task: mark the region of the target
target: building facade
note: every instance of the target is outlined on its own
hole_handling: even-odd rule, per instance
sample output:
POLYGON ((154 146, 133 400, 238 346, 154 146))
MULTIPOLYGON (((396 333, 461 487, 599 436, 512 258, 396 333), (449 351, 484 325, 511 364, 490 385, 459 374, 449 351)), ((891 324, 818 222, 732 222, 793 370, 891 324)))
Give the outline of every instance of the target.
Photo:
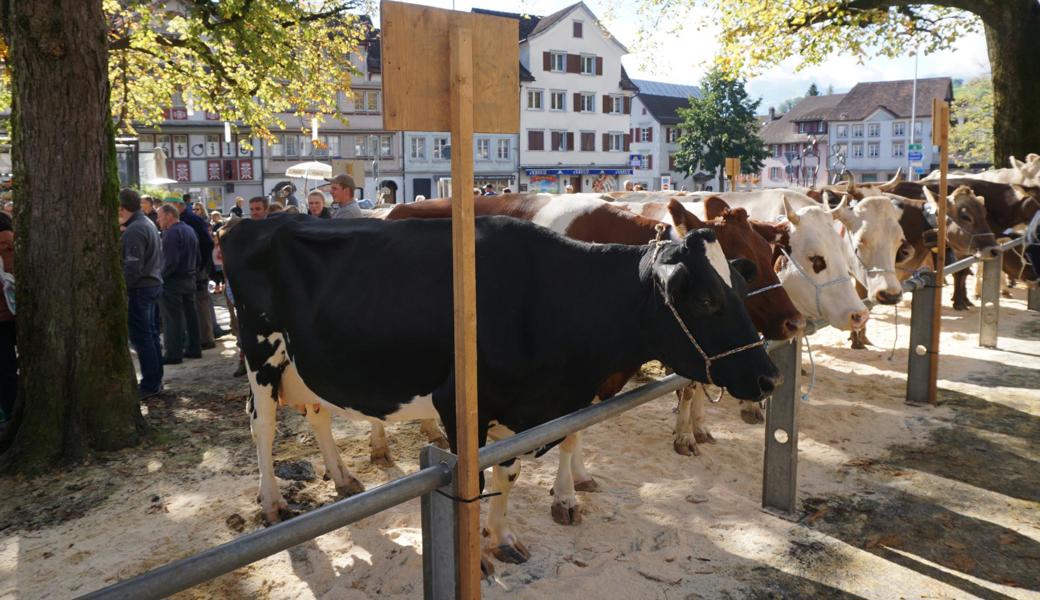
POLYGON ((844 98, 844 93, 805 97, 783 115, 778 115, 771 109, 760 131, 760 135, 766 145, 769 154, 754 186, 762 188, 788 187, 793 186, 808 187, 826 185, 830 180, 831 148, 829 142, 828 119, 832 111, 844 98))
POLYGON ((517 18, 520 22, 520 53, 521 71, 518 191, 563 192, 570 186, 576 191, 607 191, 616 189, 633 173, 627 162, 631 141, 629 117, 635 88, 621 66, 621 58, 628 53, 627 49, 605 30, 588 7, 580 2, 544 17, 538 17, 479 10, 474 12, 517 18))
POLYGON ((691 176, 676 169, 675 154, 679 149, 678 139, 681 134, 678 109, 688 107, 689 97, 699 97, 700 93, 697 87, 643 80, 632 80, 639 91, 633 100, 630 118, 630 133, 632 140, 628 162, 633 169, 631 181, 650 190, 660 190, 664 189, 693 191, 702 189, 708 177, 700 173, 691 176))
MULTIPOLYGON (((451 143, 450 132, 405 132, 404 168, 407 175, 404 187, 404 202, 412 202, 418 194, 428 198, 440 196, 438 182, 451 179, 450 147, 451 143)), ((491 183, 498 192, 507 189, 517 192, 518 149, 518 136, 514 134, 474 134, 473 148, 474 164, 474 186, 482 187, 491 183)))
POLYGON ((837 172, 846 169, 862 182, 888 181, 900 168, 905 174, 910 167, 918 173, 926 173, 938 167, 939 158, 931 143, 931 104, 937 98, 949 102, 953 100, 952 80, 948 78, 917 79, 915 107, 912 80, 858 83, 832 110, 828 122, 828 141, 831 146, 830 170, 837 172), (918 144, 920 149, 911 150, 910 144, 918 144))

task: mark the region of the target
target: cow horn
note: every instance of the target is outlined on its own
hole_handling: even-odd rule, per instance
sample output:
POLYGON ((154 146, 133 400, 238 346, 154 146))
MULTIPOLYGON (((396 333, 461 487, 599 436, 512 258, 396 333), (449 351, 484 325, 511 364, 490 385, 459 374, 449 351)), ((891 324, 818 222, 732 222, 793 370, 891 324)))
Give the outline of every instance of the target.
POLYGON ((839 219, 839 214, 847 205, 849 196, 846 193, 842 198, 838 205, 834 208, 829 210, 828 213, 835 219, 839 219))
POLYGON ((927 201, 933 204, 937 207, 940 205, 934 195, 928 186, 922 186, 922 191, 927 201))
POLYGON ((1017 199, 1021 201, 1029 199, 1031 197, 1024 187, 1016 184, 1009 184, 1014 193, 1017 199))
POLYGON ((847 171, 844 174, 845 179, 847 180, 848 184, 847 193, 854 193, 856 189, 856 185, 854 176, 851 172, 847 171))
POLYGON ((898 184, 901 180, 902 173, 902 169, 903 168, 899 167, 891 180, 879 186, 879 189, 883 192, 889 192, 893 190, 898 184))
POLYGON ((791 224, 798 225, 800 218, 797 213, 792 207, 786 195, 782 195, 782 200, 786 218, 791 224))
POLYGON ((1020 170, 1025 164, 1024 162, 1017 160, 1015 156, 1011 155, 1009 158, 1010 167, 1016 170, 1020 170))

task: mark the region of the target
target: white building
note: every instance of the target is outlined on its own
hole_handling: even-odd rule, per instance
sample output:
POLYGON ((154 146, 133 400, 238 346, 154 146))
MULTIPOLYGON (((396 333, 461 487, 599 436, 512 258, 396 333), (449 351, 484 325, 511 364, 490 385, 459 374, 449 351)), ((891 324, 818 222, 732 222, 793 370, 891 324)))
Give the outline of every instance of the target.
POLYGON ((912 163, 923 174, 938 167, 938 156, 931 145, 931 105, 934 98, 953 101, 952 79, 944 78, 917 79, 915 122, 911 131, 910 119, 913 108, 913 80, 858 83, 831 112, 828 122, 832 161, 829 168, 834 172, 841 172, 841 156, 845 161, 844 166, 861 182, 885 181, 890 178, 902 167, 904 174, 912 163), (910 143, 921 144, 922 159, 912 161, 910 143))
POLYGON ((680 134, 678 109, 688 107, 690 97, 700 97, 699 89, 694 86, 674 84, 644 80, 632 80, 639 90, 632 103, 630 122, 632 141, 629 156, 629 165, 633 167, 632 183, 644 185, 647 190, 662 190, 662 176, 669 182, 669 189, 676 190, 686 189, 691 191, 700 189, 706 178, 700 174, 691 177, 677 170, 673 157, 679 149, 678 139, 680 134))
POLYGON ((760 131, 760 136, 765 143, 769 154, 755 185, 764 188, 796 186, 821 186, 830 182, 829 159, 831 155, 828 133, 828 119, 834 109, 845 98, 844 93, 805 97, 786 113, 778 117, 772 108, 760 131))
POLYGON ((634 89, 620 62, 628 50, 603 28, 596 17, 582 1, 547 16, 537 17, 475 9, 479 13, 515 18, 520 21, 520 45, 521 77, 519 151, 519 191, 563 192, 568 184, 576 191, 616 190, 632 173, 627 161, 630 146, 629 117, 634 89))
MULTIPOLYGON (((404 139, 405 145, 404 160, 406 177, 403 202, 411 202, 418 194, 430 199, 439 196, 437 181, 451 178, 451 163, 449 157, 451 141, 450 133, 405 132, 404 139)), ((514 192, 518 191, 517 182, 519 139, 517 134, 479 134, 474 134, 473 146, 474 166, 474 186, 481 187, 490 184, 499 192, 507 188, 514 192)))

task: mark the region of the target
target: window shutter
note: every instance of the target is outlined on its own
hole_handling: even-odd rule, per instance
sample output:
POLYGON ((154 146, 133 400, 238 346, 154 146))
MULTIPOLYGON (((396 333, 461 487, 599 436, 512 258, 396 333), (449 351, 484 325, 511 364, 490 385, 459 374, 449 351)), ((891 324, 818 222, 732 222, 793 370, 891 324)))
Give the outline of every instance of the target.
POLYGON ((596 63, 595 70, 596 68, 596 75, 603 75, 603 57, 596 57, 595 61, 596 63))
POLYGON ((673 172, 676 171, 675 164, 675 155, 670 153, 669 157, 668 170, 673 172))
POLYGON ((546 51, 547 52, 543 52, 543 70, 547 72, 551 70, 551 65, 552 57, 550 52, 546 51))
POLYGON ((612 98, 608 95, 602 95, 602 113, 610 113, 612 108, 612 98))
POLYGON ((566 146, 565 150, 569 151, 573 151, 575 149, 574 142, 574 132, 566 132, 566 146))
POLYGON ((646 156, 646 169, 648 170, 652 170, 653 168, 653 156, 654 155, 650 154, 646 156))
POLYGON ((638 140, 637 135, 636 135, 638 130, 634 128, 630 128, 629 136, 631 140, 638 140))
POLYGON ((605 132, 602 136, 602 151, 610 151, 610 135, 605 132))
POLYGON ((567 53, 566 58, 566 73, 580 73, 580 55, 572 54, 567 53))
POLYGON ((582 22, 578 21, 573 21, 573 27, 572 34, 573 32, 573 37, 578 38, 582 38, 583 36, 582 22))
POLYGON ((629 151, 632 138, 631 134, 626 134, 624 137, 624 151, 629 151))
POLYGON ((540 151, 544 149, 544 132, 539 130, 530 130, 528 133, 528 147, 529 151, 540 151))
POLYGON ((580 93, 573 93, 573 112, 581 112, 582 108, 582 99, 580 93))
POLYGON ((625 96, 623 100, 623 110, 624 114, 631 114, 631 99, 629 96, 625 96))
POLYGON ((652 143, 653 139, 653 134, 654 128, 652 127, 648 127, 647 130, 647 141, 652 143))

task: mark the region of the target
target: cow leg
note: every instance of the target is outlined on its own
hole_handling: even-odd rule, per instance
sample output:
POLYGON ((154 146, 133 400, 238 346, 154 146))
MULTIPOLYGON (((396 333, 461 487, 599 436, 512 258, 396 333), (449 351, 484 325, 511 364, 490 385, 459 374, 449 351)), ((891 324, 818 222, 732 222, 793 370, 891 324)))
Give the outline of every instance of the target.
POLYGON ((765 423, 765 419, 762 407, 762 403, 758 402, 741 400, 740 403, 740 411, 741 419, 746 423, 754 425, 765 423))
POLYGON ((860 350, 867 349, 867 346, 871 344, 870 340, 866 336, 865 326, 863 329, 855 330, 850 332, 849 339, 851 342, 851 348, 860 350))
POLYGON ((331 412, 327 409, 320 408, 320 405, 309 405, 307 409, 307 419, 310 425, 323 457, 327 474, 333 481, 337 491, 341 497, 349 497, 365 491, 364 485, 345 467, 331 431, 331 412))
POLYGON ((675 395, 679 397, 679 411, 675 418, 675 432, 672 442, 672 447, 675 451, 684 456, 695 456, 701 453, 697 448, 697 439, 694 435, 694 416, 693 418, 695 388, 700 388, 699 383, 676 390, 675 395))
POLYGON ((566 437, 559 447, 560 456, 557 476, 550 493, 554 496, 551 508, 551 514, 554 521, 562 525, 578 525, 581 521, 581 516, 575 491, 572 467, 572 457, 576 444, 576 434, 566 437))
POLYGON ((575 490, 585 492, 598 492, 599 488, 598 484, 585 468, 583 452, 583 435, 580 431, 573 434, 574 440, 574 447, 571 457, 571 463, 572 475, 575 490))
POLYGON ((493 491, 499 494, 490 498, 488 521, 488 526, 484 531, 485 536, 489 538, 489 551, 494 557, 503 562, 517 564, 525 562, 530 558, 530 553, 511 531, 508 520, 508 502, 509 494, 521 470, 521 461, 517 458, 502 464, 494 466, 492 470, 493 491))
POLYGON ((442 449, 449 449, 448 441, 444 432, 440 427, 435 419, 420 419, 420 427, 427 437, 429 442, 442 449))
POLYGON ((384 426, 380 423, 376 422, 371 422, 370 445, 370 459, 373 465, 385 468, 393 466, 393 461, 390 454, 384 426))
POLYGON ((954 291, 953 298, 953 305, 954 309, 960 311, 967 310, 975 305, 967 298, 966 283, 966 279, 969 271, 966 269, 953 274, 954 291))
POLYGON ((256 380, 256 372, 250 369, 248 373, 252 391, 247 407, 250 417, 250 430, 256 447, 260 474, 259 499, 262 509, 262 517, 269 523, 275 523, 291 515, 286 502, 281 494, 274 472, 273 459, 273 446, 276 430, 276 414, 277 404, 272 385, 259 385, 256 380))

